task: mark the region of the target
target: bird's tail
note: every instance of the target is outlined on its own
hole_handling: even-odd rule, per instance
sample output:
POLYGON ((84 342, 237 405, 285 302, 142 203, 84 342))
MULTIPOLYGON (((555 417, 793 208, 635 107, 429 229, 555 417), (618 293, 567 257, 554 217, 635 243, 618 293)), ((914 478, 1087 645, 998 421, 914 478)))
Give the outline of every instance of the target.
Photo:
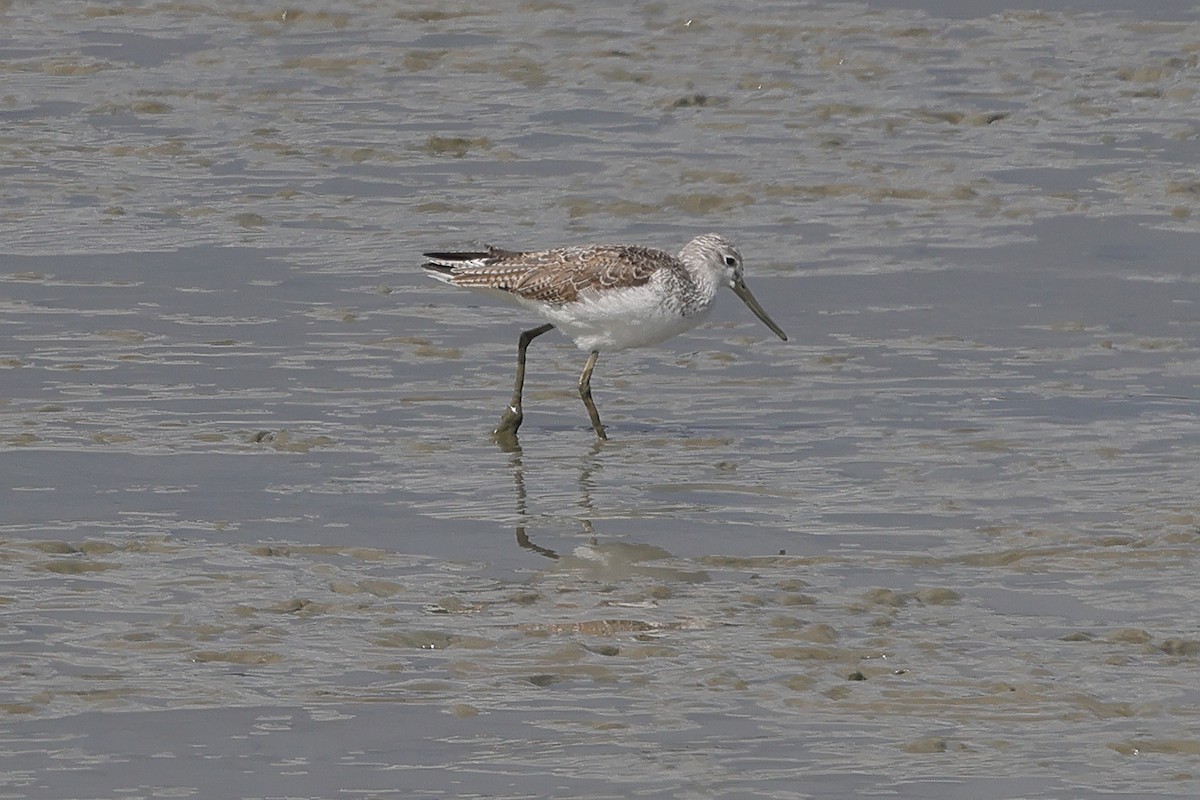
POLYGON ((429 260, 421 265, 426 269, 436 273, 446 274, 477 266, 485 266, 489 261, 508 256, 519 255, 518 252, 506 250, 489 245, 486 249, 478 250, 448 251, 439 251, 422 253, 429 260))

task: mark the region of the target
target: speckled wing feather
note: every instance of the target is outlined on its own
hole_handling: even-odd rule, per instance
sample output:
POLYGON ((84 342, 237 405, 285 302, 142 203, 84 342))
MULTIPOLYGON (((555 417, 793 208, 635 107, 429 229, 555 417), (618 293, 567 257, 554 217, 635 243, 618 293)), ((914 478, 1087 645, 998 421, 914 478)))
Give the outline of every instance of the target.
POLYGON ((422 266, 443 275, 457 286, 507 291, 524 299, 559 305, 575 301, 581 293, 589 289, 599 290, 644 285, 659 269, 682 270, 682 266, 671 254, 652 248, 622 245, 594 245, 529 252, 514 252, 491 247, 487 251, 426 253, 430 261, 422 266))

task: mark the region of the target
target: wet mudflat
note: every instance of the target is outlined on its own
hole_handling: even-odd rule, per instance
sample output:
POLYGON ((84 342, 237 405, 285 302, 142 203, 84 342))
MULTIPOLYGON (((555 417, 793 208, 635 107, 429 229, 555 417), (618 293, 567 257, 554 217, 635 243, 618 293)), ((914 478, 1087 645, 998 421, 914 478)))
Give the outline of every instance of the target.
POLYGON ((1200 20, 1188 4, 1042 4, 1044 11, 921 4, 767 4, 739 17, 717 3, 599 8, 566 4, 410 7, 364 2, 281 9, 202 3, 103 8, 73 3, 4 5, 0 229, 0 797, 859 797, 1193 797, 1200 782, 1196 611, 1200 533, 1197 158, 1200 20), (487 436, 509 395, 516 334, 535 322, 517 310, 428 281, 417 270, 421 250, 478 241, 523 248, 606 240, 677 247, 711 229, 740 243, 751 287, 791 339, 780 344, 729 294, 707 325, 654 349, 604 355, 592 386, 612 439, 597 444, 573 386, 584 356, 552 333, 532 346, 520 450, 499 449, 487 436))

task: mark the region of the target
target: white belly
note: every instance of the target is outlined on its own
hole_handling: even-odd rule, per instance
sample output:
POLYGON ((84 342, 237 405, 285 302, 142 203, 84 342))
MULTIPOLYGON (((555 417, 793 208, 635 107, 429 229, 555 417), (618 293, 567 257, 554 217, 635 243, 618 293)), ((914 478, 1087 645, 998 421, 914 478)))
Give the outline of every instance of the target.
POLYGON ((532 309, 572 338, 580 349, 589 352, 594 350, 609 351, 654 344, 666 340, 699 324, 711 310, 711 302, 684 315, 679 309, 669 307, 662 302, 664 296, 651 284, 643 286, 584 293, 574 302, 562 306, 526 301, 520 303, 532 309))

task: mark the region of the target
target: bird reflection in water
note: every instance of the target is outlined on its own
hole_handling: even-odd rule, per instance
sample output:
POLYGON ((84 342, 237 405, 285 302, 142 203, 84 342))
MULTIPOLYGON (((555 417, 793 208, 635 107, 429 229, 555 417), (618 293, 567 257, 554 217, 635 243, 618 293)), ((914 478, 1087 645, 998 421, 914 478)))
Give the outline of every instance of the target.
MULTIPOLYGON (((593 482, 592 475, 599 467, 597 459, 603 444, 602 440, 596 440, 581 464, 578 482, 580 497, 579 504, 584 513, 579 519, 583 532, 593 537, 591 541, 595 544, 594 531, 590 517, 594 514, 592 496, 593 482)), ((514 441, 500 444, 501 448, 510 455, 509 464, 515 486, 516 510, 518 519, 523 520, 528 517, 528 494, 526 486, 522 447, 514 441)), ((538 545, 529 538, 526 525, 520 523, 516 528, 516 537, 518 545, 548 558, 557 560, 561 557, 558 552, 552 549, 538 545)))
POLYGON ((510 456, 509 464, 514 482, 517 518, 522 523, 515 526, 516 540, 519 546, 557 562, 557 569, 577 572, 583 577, 596 580, 619 580, 634 577, 648 577, 666 582, 700 583, 709 580, 709 574, 702 570, 691 571, 645 563, 673 558, 672 553, 660 547, 644 543, 598 540, 591 518, 598 514, 594 501, 595 475, 603 465, 602 459, 603 441, 597 440, 581 461, 578 480, 580 514, 576 519, 589 540, 586 544, 574 547, 570 553, 561 554, 554 549, 537 544, 530 538, 524 521, 528 516, 529 501, 522 452, 519 447, 506 449, 510 456))

